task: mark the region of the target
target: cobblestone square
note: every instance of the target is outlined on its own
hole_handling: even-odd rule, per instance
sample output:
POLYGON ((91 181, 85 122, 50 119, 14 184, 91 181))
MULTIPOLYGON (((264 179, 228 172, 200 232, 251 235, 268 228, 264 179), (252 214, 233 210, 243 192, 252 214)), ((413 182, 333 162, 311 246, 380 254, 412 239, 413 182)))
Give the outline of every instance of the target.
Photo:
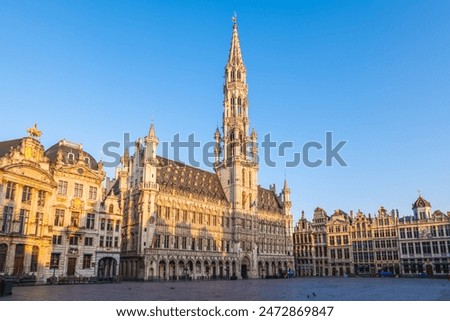
POLYGON ((325 278, 264 279, 228 281, 160 282, 128 282, 109 284, 66 285, 44 286, 30 286, 14 287, 12 295, 0 298, 1 301, 113 301, 437 301, 450 301, 450 282, 445 279, 384 278, 325 278))

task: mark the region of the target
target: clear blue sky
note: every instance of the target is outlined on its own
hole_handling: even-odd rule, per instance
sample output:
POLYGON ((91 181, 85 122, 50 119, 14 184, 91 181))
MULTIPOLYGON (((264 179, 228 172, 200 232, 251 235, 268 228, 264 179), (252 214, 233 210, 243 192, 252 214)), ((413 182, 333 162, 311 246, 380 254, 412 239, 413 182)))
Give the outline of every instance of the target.
POLYGON ((277 142, 293 141, 295 151, 301 151, 303 144, 312 140, 324 143, 325 131, 333 131, 335 140, 349 140, 340 153, 349 166, 308 168, 303 165, 285 170, 280 161, 275 169, 261 164, 260 184, 266 187, 275 181, 280 189, 286 172, 292 192, 294 216, 298 218, 302 208, 310 218, 316 205, 325 208, 330 215, 338 207, 345 211, 360 209, 372 214, 381 206, 399 209, 402 215, 409 215, 419 188, 435 209, 450 210, 450 131, 450 1, 171 1, 0 1, 0 99, 1 121, 0 141, 24 136, 26 128, 37 122, 43 133, 42 142, 47 148, 62 138, 83 143, 85 149, 98 159, 108 160, 100 151, 107 141, 122 141, 123 133, 130 133, 132 139, 145 136, 153 117, 160 141, 170 141, 177 132, 185 139, 192 131, 202 143, 211 140, 217 124, 221 122, 223 75, 231 38, 233 11, 237 12, 242 51, 248 74, 251 125, 258 131, 260 139, 269 131, 277 142))

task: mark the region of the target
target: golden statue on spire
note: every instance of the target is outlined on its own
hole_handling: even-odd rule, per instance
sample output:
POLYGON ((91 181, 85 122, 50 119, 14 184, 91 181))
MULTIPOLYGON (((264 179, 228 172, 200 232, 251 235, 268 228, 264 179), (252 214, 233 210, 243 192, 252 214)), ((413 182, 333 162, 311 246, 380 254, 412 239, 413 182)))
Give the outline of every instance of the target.
POLYGON ((41 131, 37 129, 37 123, 35 123, 33 127, 27 129, 27 133, 28 133, 30 137, 38 138, 39 137, 43 134, 42 133, 41 131))

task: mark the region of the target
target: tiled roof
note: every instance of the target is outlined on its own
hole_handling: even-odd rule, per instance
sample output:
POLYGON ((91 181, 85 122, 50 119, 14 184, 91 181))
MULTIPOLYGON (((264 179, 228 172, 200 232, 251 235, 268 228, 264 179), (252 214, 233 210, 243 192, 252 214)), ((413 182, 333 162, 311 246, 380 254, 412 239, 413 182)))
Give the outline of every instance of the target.
MULTIPOLYGON (((63 144, 61 144, 58 142, 45 151, 45 156, 47 156, 51 162, 56 162, 57 158, 57 154, 59 149, 62 150, 63 154, 63 162, 67 164, 68 164, 68 154, 73 152, 75 160, 75 164, 78 161, 81 149, 71 147, 63 144)), ((90 168, 94 170, 98 170, 98 164, 94 157, 88 153, 84 151, 83 150, 83 155, 84 155, 89 158, 89 160, 90 168)))
POLYGON ((282 213, 283 208, 274 192, 270 190, 265 189, 259 186, 258 187, 258 197, 257 206, 258 210, 262 210, 271 212, 275 212, 282 213))
POLYGON ((8 153, 10 151, 11 147, 14 147, 20 144, 22 140, 23 139, 16 139, 12 140, 0 142, 0 157, 2 157, 8 153))
POLYGON ((157 181, 162 191, 169 191, 174 189, 182 193, 191 194, 201 197, 205 197, 226 202, 227 202, 227 199, 217 175, 213 173, 178 162, 161 157, 158 156, 159 167, 157 171, 157 181))

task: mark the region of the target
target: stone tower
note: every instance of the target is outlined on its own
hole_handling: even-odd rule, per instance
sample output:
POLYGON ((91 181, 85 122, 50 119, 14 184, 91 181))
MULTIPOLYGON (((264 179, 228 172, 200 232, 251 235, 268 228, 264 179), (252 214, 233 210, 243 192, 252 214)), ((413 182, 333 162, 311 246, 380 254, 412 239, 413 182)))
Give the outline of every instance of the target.
POLYGON ((234 211, 250 213, 255 209, 258 189, 258 164, 257 135, 254 129, 249 134, 248 95, 248 88, 246 82, 246 69, 242 57, 238 33, 236 18, 233 18, 233 28, 232 37, 228 60, 225 69, 223 125, 223 136, 217 128, 214 136, 216 144, 215 153, 216 159, 215 168, 227 197, 234 211))

